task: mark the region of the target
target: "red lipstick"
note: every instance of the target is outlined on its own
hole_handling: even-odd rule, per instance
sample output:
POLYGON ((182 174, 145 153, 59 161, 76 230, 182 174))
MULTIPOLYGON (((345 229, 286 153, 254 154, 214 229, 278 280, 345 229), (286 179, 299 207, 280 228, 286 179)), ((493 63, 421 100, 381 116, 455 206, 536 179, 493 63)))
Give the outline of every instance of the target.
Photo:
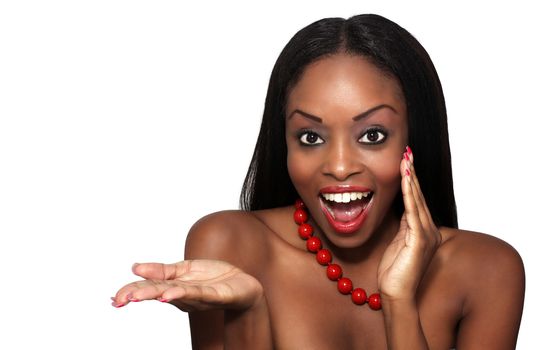
POLYGON ((320 193, 335 193, 354 192, 371 192, 371 191, 368 187, 362 186, 357 186, 344 185, 340 186, 329 186, 325 187, 320 190, 320 193))
POLYGON ((372 199, 373 193, 368 187, 360 186, 351 186, 329 186, 325 187, 320 190, 321 195, 319 198, 321 208, 328 222, 337 234, 350 235, 359 229, 367 217, 369 210, 372 206, 372 199), (369 196, 367 198, 357 199, 347 203, 332 203, 324 199, 322 195, 325 194, 336 193, 347 193, 349 192, 369 192, 369 196), (351 217, 344 221, 344 217, 348 217, 349 215, 351 217), (358 207, 362 205, 362 209, 358 207), (342 219, 340 221, 337 217, 342 219))

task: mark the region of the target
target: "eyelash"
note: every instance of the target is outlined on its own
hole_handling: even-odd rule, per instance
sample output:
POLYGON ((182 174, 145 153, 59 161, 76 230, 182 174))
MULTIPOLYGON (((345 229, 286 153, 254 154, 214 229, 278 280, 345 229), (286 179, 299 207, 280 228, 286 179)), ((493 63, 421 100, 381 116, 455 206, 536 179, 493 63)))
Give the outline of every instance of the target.
POLYGON ((372 127, 368 129, 362 134, 362 135, 360 139, 368 135, 369 133, 374 132, 380 134, 377 141, 373 141, 365 142, 360 141, 361 143, 369 145, 375 145, 383 143, 387 138, 388 134, 387 131, 380 127, 372 127))
POLYGON ((305 130, 300 130, 298 133, 298 139, 301 145, 311 147, 325 142, 317 133, 311 130, 307 130, 303 129, 305 130), (322 141, 323 142, 311 143, 307 142, 307 136, 311 134, 318 138, 317 139, 322 141))
MULTIPOLYGON (((383 143, 387 138, 388 134, 387 131, 380 127, 371 127, 363 132, 361 136, 358 141, 363 144, 368 145, 375 145, 383 143), (377 141, 360 141, 363 137, 367 136, 371 132, 375 132, 379 134, 377 141)), ((299 131, 297 136, 299 141, 302 146, 312 147, 326 142, 325 140, 320 137, 317 133, 311 130, 304 130, 299 131), (317 142, 312 143, 308 142, 307 138, 309 135, 313 135, 317 138, 316 140, 317 142)))

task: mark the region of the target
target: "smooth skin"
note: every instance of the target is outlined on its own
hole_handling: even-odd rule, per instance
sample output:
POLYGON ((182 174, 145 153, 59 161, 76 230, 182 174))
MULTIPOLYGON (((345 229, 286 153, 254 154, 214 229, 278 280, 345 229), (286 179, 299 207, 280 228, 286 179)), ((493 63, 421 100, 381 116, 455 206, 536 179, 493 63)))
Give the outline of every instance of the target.
POLYGON ((298 236, 292 206, 252 212, 228 211, 208 215, 197 222, 188 233, 184 261, 169 265, 153 263, 133 265, 133 272, 144 279, 122 287, 114 297, 113 306, 124 306, 131 302, 152 299, 168 302, 189 313, 194 349, 467 349, 515 349, 524 296, 524 268, 518 253, 502 240, 484 234, 434 226, 416 175, 416 155, 406 151, 407 133, 407 113, 399 83, 362 57, 339 54, 317 61, 308 66, 297 84, 291 89, 286 110, 286 140, 288 148, 288 170, 292 181, 309 210, 314 231, 356 287, 363 287, 369 294, 378 290, 382 297, 382 310, 374 312, 366 306, 357 306, 339 292, 298 236), (374 192, 372 208, 359 230, 347 236, 334 232, 320 209, 319 192, 323 186, 354 185, 369 187, 374 192), (402 192, 405 210, 401 218, 393 214, 391 204, 398 191, 402 192))

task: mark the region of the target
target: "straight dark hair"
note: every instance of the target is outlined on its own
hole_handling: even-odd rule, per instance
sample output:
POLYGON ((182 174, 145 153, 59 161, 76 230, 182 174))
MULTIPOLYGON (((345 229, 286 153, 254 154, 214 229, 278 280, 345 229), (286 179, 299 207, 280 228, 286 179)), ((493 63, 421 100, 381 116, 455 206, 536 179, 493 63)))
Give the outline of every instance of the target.
MULTIPOLYGON (((249 169, 243 185, 240 200, 240 207, 245 210, 258 210, 285 206, 294 203, 298 196, 289 176, 287 166, 287 148, 285 138, 285 114, 288 92, 299 80, 306 66, 315 61, 335 54, 342 53, 363 56, 384 72, 395 77, 401 85, 407 109, 408 119, 408 142, 416 158, 417 176, 428 207, 437 226, 457 227, 457 214, 454 196, 446 108, 441 84, 433 64, 427 52, 411 34, 395 23, 383 17, 371 14, 354 16, 348 19, 338 18, 328 18, 317 21, 299 31, 286 45, 278 58, 271 74, 260 132, 249 169)), ((401 193, 397 194, 393 207, 399 215, 404 211, 401 193)))

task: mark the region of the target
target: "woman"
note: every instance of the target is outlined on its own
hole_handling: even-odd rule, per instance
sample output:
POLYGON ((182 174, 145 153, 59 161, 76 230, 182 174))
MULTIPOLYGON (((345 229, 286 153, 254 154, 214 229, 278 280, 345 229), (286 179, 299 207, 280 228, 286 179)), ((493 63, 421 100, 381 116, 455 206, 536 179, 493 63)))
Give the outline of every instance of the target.
POLYGON ((244 210, 215 213, 198 221, 188 233, 184 261, 174 264, 134 264, 133 272, 146 279, 122 287, 113 299, 113 306, 120 307, 130 302, 152 299, 171 303, 190 314, 193 348, 288 349, 433 349, 461 348, 507 349, 515 347, 524 296, 524 271, 521 259, 511 246, 491 236, 457 229, 445 105, 439 79, 425 50, 409 33, 391 21, 377 15, 361 15, 347 19, 329 18, 313 23, 296 34, 285 47, 272 71, 260 134, 240 199, 244 210))

